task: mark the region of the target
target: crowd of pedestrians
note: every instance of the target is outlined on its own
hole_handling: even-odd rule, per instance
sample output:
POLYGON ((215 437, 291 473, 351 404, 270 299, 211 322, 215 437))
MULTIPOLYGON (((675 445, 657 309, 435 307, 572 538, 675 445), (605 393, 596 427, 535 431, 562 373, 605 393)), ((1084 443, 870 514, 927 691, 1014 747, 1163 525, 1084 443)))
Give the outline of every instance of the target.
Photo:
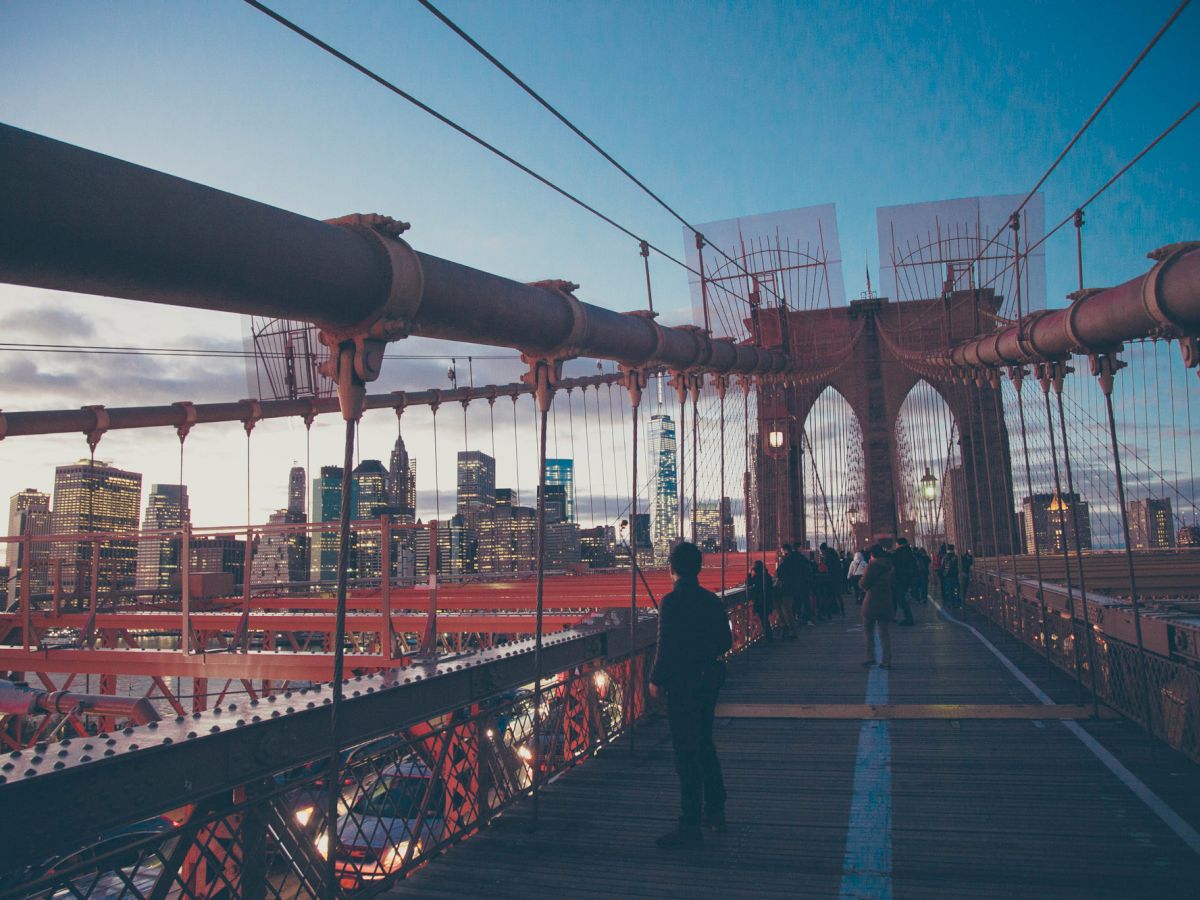
POLYGON ((862 616, 867 648, 866 666, 875 664, 875 634, 882 647, 881 667, 891 666, 890 625, 914 626, 913 605, 928 604, 931 577, 936 578, 939 599, 947 608, 961 608, 975 558, 969 549, 959 554, 954 544, 941 544, 932 556, 922 547, 912 547, 906 538, 897 538, 891 551, 880 544, 856 551, 852 556, 821 543, 817 551, 785 543, 778 552, 773 575, 762 560, 755 560, 747 583, 766 641, 796 639, 799 627, 846 617, 845 595, 850 592, 862 616))

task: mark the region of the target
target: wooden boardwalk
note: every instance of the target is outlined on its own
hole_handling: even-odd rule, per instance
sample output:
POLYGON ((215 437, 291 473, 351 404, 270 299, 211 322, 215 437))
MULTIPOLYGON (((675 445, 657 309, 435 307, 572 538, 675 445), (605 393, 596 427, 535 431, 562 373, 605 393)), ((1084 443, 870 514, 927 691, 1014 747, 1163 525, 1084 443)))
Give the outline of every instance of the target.
MULTIPOLYGON (((707 834, 702 850, 667 853, 654 848, 653 838, 672 827, 679 805, 666 722, 659 720, 640 728, 633 757, 625 745, 609 749, 544 788, 538 829, 530 834, 528 808, 511 810, 484 832, 434 860, 391 890, 390 896, 445 898, 473 897, 844 897, 1063 898, 1200 896, 1200 847, 1189 844, 1090 751, 1052 709, 1043 721, 1026 712, 1037 700, 975 635, 920 606, 917 627, 894 629, 895 668, 886 674, 888 704, 964 704, 962 717, 894 717, 868 724, 849 717, 719 717, 715 733, 729 793, 728 834, 707 834), (860 742, 873 755, 884 749, 891 765, 875 766, 860 753, 860 742), (991 716, 987 708, 1025 708, 1023 715, 991 716)), ((876 706, 882 673, 861 668, 861 629, 852 617, 804 629, 798 640, 753 648, 733 662, 721 702, 737 706, 762 704, 876 706)), ((1110 718, 1083 725, 1177 813, 1200 819, 1200 770, 1161 747, 1154 759, 1136 727, 1110 718)), ((1026 652, 1022 666, 1056 701, 1074 704, 1075 688, 1026 652)), ((1018 661, 1019 651, 967 613, 964 617, 1018 661)))

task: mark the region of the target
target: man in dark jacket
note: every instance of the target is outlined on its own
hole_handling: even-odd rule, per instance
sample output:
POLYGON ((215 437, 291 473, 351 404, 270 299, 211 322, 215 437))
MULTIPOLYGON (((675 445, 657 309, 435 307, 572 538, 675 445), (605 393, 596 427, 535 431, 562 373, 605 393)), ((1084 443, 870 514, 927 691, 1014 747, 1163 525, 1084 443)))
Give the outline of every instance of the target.
POLYGON ((908 595, 917 575, 917 561, 906 538, 900 537, 897 541, 897 549, 892 553, 891 560, 894 567, 893 586, 895 606, 905 616, 899 624, 911 627, 914 623, 908 595))
POLYGON ((713 719, 717 696, 725 676, 723 657, 732 645, 728 616, 720 599, 697 583, 703 557, 694 543, 681 542, 670 553, 670 567, 676 580, 674 589, 661 599, 656 657, 650 678, 650 693, 656 697, 665 690, 676 767, 681 788, 681 814, 677 828, 655 840, 658 848, 672 849, 698 845, 701 841, 702 809, 704 824, 718 831, 725 830, 725 789, 712 735, 713 719))

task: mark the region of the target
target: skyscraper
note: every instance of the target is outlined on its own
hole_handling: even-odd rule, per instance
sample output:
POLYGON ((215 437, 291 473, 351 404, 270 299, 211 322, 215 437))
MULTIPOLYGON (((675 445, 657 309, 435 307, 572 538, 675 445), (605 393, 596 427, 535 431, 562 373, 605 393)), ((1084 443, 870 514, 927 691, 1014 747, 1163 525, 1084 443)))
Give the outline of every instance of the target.
POLYGON ((1072 550, 1075 546, 1074 531, 1074 517, 1071 507, 1076 505, 1079 524, 1078 544, 1084 550, 1091 549, 1091 533, 1088 503, 1081 500, 1076 492, 1061 495, 1050 493, 1041 493, 1024 497, 1022 522, 1025 553, 1035 553, 1035 537, 1040 552, 1062 553, 1065 545, 1072 550))
MULTIPOLYGON (((138 544, 136 584, 139 591, 166 591, 172 587, 172 578, 180 569, 181 538, 168 535, 141 538, 138 544)), ((147 530, 177 530, 190 521, 187 487, 175 484, 154 484, 147 501, 143 527, 147 530)))
POLYGON ((575 511, 574 459, 548 458, 545 464, 545 478, 547 486, 554 485, 564 486, 565 506, 564 522, 576 522, 575 511))
POLYGON ((464 517, 468 526, 479 511, 492 508, 495 504, 495 460, 490 456, 479 451, 460 451, 457 455, 457 501, 456 512, 464 517))
MULTIPOLYGON (((36 595, 46 592, 48 584, 48 564, 50 557, 50 545, 48 541, 30 541, 27 561, 24 544, 16 542, 8 543, 6 560, 9 570, 8 578, 14 583, 8 588, 8 597, 17 599, 23 568, 28 562, 31 592, 36 595)), ((34 489, 28 488, 11 497, 8 530, 8 536, 33 536, 48 535, 51 530, 50 496, 34 489)))
POLYGON ((409 457, 402 436, 398 435, 391 454, 387 489, 390 503, 397 521, 404 524, 411 524, 415 522, 416 503, 416 460, 409 457))
MULTIPOLYGON (((387 491, 388 473, 380 460, 364 460, 353 470, 352 475, 356 489, 353 500, 352 517, 360 521, 376 519, 389 508, 387 491)), ((381 577, 382 553, 381 534, 378 529, 364 527, 355 531, 355 564, 352 577, 361 578, 377 578, 381 577)))
POLYGON ((303 466, 293 466, 290 471, 289 476, 288 499, 286 511, 289 522, 306 522, 307 505, 306 498, 306 472, 303 466))
MULTIPOLYGON (((56 467, 51 519, 53 535, 137 531, 140 522, 141 474, 118 469, 105 462, 81 459, 77 463, 56 467)), ((106 592, 135 585, 138 543, 132 539, 110 539, 101 542, 97 584, 99 589, 106 592)), ((51 558, 63 560, 63 589, 67 591, 86 590, 89 584, 93 543, 86 541, 58 541, 52 545, 51 558)))
MULTIPOLYGON (((343 470, 341 466, 323 466, 320 470, 320 475, 313 483, 313 521, 317 523, 338 522, 340 518, 343 470)), ((337 576, 339 534, 337 530, 315 532, 311 552, 311 576, 313 581, 333 581, 337 576)), ((351 510, 356 509, 357 480, 351 479, 351 510)))
POLYGON ((651 470, 656 478, 651 506, 652 523, 651 534, 656 560, 665 561, 671 546, 679 534, 676 433, 673 421, 669 415, 660 413, 651 416, 649 431, 649 447, 651 470))
POLYGON ((1132 549, 1148 549, 1169 548, 1175 546, 1176 538, 1170 498, 1147 498, 1127 501, 1127 509, 1132 549))

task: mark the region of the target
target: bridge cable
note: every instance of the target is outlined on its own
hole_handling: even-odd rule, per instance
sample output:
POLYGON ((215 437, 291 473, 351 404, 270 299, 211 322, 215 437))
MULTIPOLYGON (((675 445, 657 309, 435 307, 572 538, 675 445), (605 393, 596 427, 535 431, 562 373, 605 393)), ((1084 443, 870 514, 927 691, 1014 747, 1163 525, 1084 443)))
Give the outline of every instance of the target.
MULTIPOLYGON (((511 80, 527 94, 631 181, 668 213, 685 227, 695 238, 700 257, 700 272, 702 295, 704 291, 704 272, 702 247, 706 241, 702 233, 631 172, 511 70, 463 29, 427 0, 418 0, 426 9, 511 80)), ((751 273, 718 246, 709 244, 728 262, 732 264, 749 277, 751 273)), ((704 300, 705 329, 709 331, 707 299, 704 300)), ((771 288, 770 293, 778 298, 778 294, 771 288)), ((652 299, 648 307, 653 311, 652 299)))
MULTIPOLYGON (((580 198, 505 152, 498 147, 422 101, 366 66, 338 50, 318 37, 257 0, 242 0, 247 4, 312 44, 408 102, 474 143, 493 154, 640 244, 643 238, 580 198)), ((686 263, 652 243, 647 242, 648 247, 663 257, 697 276, 702 275, 686 263)))
POLYGON ((344 660, 350 533, 352 480, 351 470, 354 457, 357 419, 351 418, 345 422, 344 464, 342 472, 339 523, 339 539, 337 569, 335 631, 333 643, 332 701, 330 713, 330 748, 327 783, 330 787, 325 811, 328 840, 325 875, 327 896, 338 897, 337 855, 336 850, 341 792, 333 787, 341 784, 340 710, 343 692, 344 660))
MULTIPOLYGON (((1015 216, 1019 214, 1084 134, 1158 42, 1165 34, 1190 3, 1190 0, 1183 0, 1163 24, 1104 97, 1099 104, 1012 213, 1015 216)), ((1009 224, 1005 222, 979 252, 970 264, 972 268, 981 259, 983 254, 995 243, 1009 224)))
MULTIPOLYGON (((1060 499, 1058 513, 1062 536, 1061 547, 1067 591, 1067 598, 1076 678, 1078 685, 1078 704, 1081 708, 1085 703, 1085 697, 1080 650, 1075 628, 1076 618, 1073 577, 1070 554, 1070 542, 1063 509, 1062 487, 1050 396, 1051 382, 1058 375, 1057 364, 1043 364, 1037 373, 1043 394, 1048 437, 1050 444, 1055 496, 1060 499)), ((1098 717, 1098 705, 1093 711, 1098 717)), ((1081 598, 1086 605, 1086 594, 1081 598)), ((1098 703, 1093 690, 1093 701, 1098 703)), ((1072 498, 1071 507, 1075 506, 1072 498)))

